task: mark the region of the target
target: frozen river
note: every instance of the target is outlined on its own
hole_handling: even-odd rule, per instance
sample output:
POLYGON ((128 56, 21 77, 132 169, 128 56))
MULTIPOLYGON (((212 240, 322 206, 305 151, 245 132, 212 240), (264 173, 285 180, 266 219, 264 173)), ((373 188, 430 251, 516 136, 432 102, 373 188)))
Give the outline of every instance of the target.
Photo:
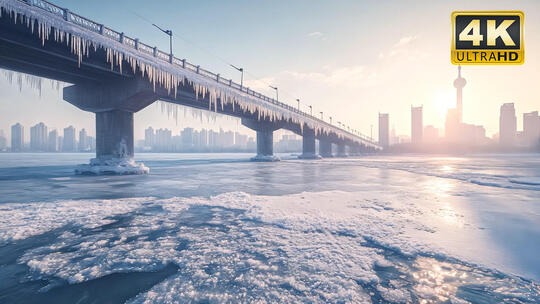
POLYGON ((0 303, 124 303, 246 302, 433 303, 539 303, 540 296, 540 154, 484 155, 458 157, 412 156, 382 156, 304 161, 285 155, 279 163, 252 163, 247 154, 137 154, 137 159, 151 169, 150 174, 138 176, 75 176, 74 165, 89 162, 90 154, 5 154, 0 154, 0 303))

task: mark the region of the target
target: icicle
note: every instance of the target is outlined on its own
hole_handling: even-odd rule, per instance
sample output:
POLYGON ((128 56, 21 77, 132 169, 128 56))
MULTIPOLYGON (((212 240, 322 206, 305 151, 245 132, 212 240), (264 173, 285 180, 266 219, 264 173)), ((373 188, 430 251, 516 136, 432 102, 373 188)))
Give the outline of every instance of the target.
MULTIPOLYGON (((19 22, 31 28, 31 32, 39 37, 42 45, 52 37, 55 42, 63 43, 64 41, 73 54, 77 56, 79 68, 83 58, 90 57, 90 48, 97 52, 101 48, 106 52, 106 60, 113 71, 116 65, 122 74, 124 61, 128 64, 135 75, 138 69, 142 77, 147 79, 152 85, 154 91, 156 91, 156 84, 166 89, 168 94, 173 90, 176 99, 178 86, 187 84, 193 87, 196 101, 201 97, 204 102, 208 95, 209 111, 213 108, 216 113, 218 98, 222 112, 227 104, 231 104, 233 111, 241 111, 253 114, 257 113, 258 119, 267 119, 271 121, 284 120, 299 125, 303 133, 304 125, 315 130, 316 134, 334 134, 341 138, 358 138, 345 130, 338 129, 322 124, 316 120, 312 120, 294 112, 287 111, 265 101, 235 90, 182 68, 175 68, 169 64, 151 57, 112 40, 108 40, 93 32, 77 31, 71 25, 64 28, 57 26, 53 27, 51 23, 60 24, 67 23, 59 16, 42 16, 36 11, 41 8, 33 7, 29 8, 24 4, 15 1, 9 2, 0 0, 0 15, 7 14, 15 24, 19 22)), ((41 90, 41 84, 35 83, 34 88, 41 90)), ((22 84, 22 77, 17 77, 18 83, 22 84)), ((172 115, 177 118, 177 113, 172 115)))

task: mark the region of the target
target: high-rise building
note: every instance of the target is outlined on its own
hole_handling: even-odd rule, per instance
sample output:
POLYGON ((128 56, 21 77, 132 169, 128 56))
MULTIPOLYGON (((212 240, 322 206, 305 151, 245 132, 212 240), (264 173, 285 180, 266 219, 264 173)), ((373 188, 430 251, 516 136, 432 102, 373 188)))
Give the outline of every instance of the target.
POLYGON ((171 151, 173 147, 172 142, 172 131, 167 129, 158 129, 157 131, 156 129, 156 134, 155 138, 156 140, 155 144, 152 150, 154 151, 165 152, 171 152, 171 151), (155 150, 154 148, 155 146, 156 148, 155 150))
POLYGON ((3 130, 0 130, 0 151, 2 151, 6 149, 7 149, 7 140, 5 136, 4 137, 4 133, 3 130))
POLYGON ((208 132, 207 130, 203 128, 200 132, 200 147, 203 148, 207 148, 208 146, 208 132))
MULTIPOLYGON (((280 152, 290 153, 291 152, 301 152, 302 150, 302 138, 296 136, 296 135, 292 134, 290 135, 284 134, 280 140, 275 144, 275 151, 280 152)), ((249 148, 249 138, 246 144, 246 148, 249 148)))
POLYGON ((56 130, 53 130, 49 132, 48 136, 48 140, 47 151, 52 152, 56 152, 58 151, 57 148, 58 137, 57 132, 56 130))
POLYGON ((387 113, 379 113, 379 126, 378 130, 379 134, 378 139, 379 139, 379 143, 383 148, 387 148, 389 145, 389 114, 387 113))
POLYGON ((423 107, 421 106, 419 107, 411 107, 411 140, 413 144, 418 144, 422 142, 423 140, 423 120, 422 113, 423 107))
POLYGON ((200 143, 201 141, 200 136, 200 132, 198 130, 194 130, 193 133, 193 146, 196 152, 197 151, 200 149, 200 143))
POLYGON ((217 140, 219 133, 218 133, 213 130, 209 130, 208 133, 208 145, 210 148, 214 148, 218 145, 217 140))
POLYGON ((11 127, 11 151, 16 152, 20 152, 24 150, 24 127, 19 123, 17 123, 11 127))
POLYGON ((248 136, 246 135, 241 134, 237 132, 235 132, 235 146, 239 148, 245 149, 247 146, 248 136))
POLYGON ((228 148, 233 147, 235 143, 235 139, 234 132, 232 131, 228 131, 223 133, 223 138, 222 147, 228 148))
POLYGON ((182 141, 182 145, 184 149, 192 149, 194 144, 194 129, 192 128, 184 128, 181 132, 182 141))
POLYGON ((63 139, 62 151, 67 152, 75 152, 76 150, 76 129, 72 126, 63 129, 64 134, 63 139))
POLYGON ((506 103, 501 106, 500 111, 499 137, 499 141, 502 146, 506 147, 510 147, 514 146, 515 142, 516 135, 517 129, 517 121, 515 112, 514 103, 506 103))
POLYGON ((153 147, 155 144, 155 136, 154 129, 151 127, 147 127, 149 128, 145 129, 145 133, 144 146, 147 147, 153 147))
POLYGON ((87 151, 89 150, 89 146, 87 133, 85 129, 84 128, 80 130, 79 134, 78 151, 82 152, 87 151))
POLYGON ((537 110, 532 112, 523 114, 523 135, 525 142, 526 146, 536 146, 540 145, 540 117, 537 110))
POLYGON ((47 126, 42 122, 41 122, 30 128, 30 149, 35 152, 38 151, 46 151, 47 149, 48 137, 47 126))

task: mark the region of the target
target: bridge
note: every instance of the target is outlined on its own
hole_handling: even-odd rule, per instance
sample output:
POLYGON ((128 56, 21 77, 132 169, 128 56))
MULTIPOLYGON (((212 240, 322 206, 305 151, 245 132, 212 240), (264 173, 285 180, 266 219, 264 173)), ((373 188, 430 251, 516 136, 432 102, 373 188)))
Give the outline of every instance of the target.
POLYGON ((380 150, 379 145, 366 136, 341 128, 286 104, 264 95, 179 58, 82 16, 43 0, 0 0, 0 68, 65 82, 73 85, 63 88, 63 99, 82 110, 96 113, 96 157, 87 169, 119 165, 128 166, 134 155, 134 113, 159 100, 190 107, 212 111, 240 118, 244 126, 256 131, 257 145, 257 155, 253 160, 276 160, 273 154, 273 132, 283 127, 303 137, 303 152, 300 158, 332 157, 332 144, 337 145, 338 156, 346 156, 347 151, 352 154, 380 150), (316 139, 319 140, 319 153, 316 152, 316 139))

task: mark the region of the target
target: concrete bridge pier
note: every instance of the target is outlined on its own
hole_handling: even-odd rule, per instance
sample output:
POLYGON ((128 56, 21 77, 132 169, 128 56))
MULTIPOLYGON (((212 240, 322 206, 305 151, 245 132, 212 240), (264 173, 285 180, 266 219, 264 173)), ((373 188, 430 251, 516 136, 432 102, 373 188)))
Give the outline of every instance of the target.
POLYGON ((281 128, 283 126, 279 123, 266 121, 260 121, 249 119, 242 118, 242 125, 256 131, 257 149, 257 155, 250 160, 255 161, 278 161, 281 159, 273 154, 273 132, 281 128))
POLYGON ((337 157, 348 157, 348 155, 346 149, 346 144, 342 142, 340 143, 338 143, 338 150, 337 157))
POLYGON ((96 121, 96 158, 90 159, 90 164, 77 166, 76 173, 81 174, 141 174, 148 173, 149 169, 142 164, 134 162, 134 113, 142 109, 158 99, 147 80, 125 80, 107 84, 75 85, 64 88, 63 99, 83 110, 95 113, 96 121))
POLYGON ((134 113, 128 111, 118 110, 110 110, 112 111, 96 112, 96 158, 99 160, 107 160, 115 158, 134 158, 134 119, 133 121, 134 113))
POLYGON ((332 148, 332 142, 329 140, 328 140, 323 139, 319 140, 319 153, 322 157, 326 158, 330 158, 333 157, 332 148))
POLYGON ((322 158, 316 153, 316 144, 315 131, 312 129, 305 127, 304 128, 302 133, 303 139, 303 147, 302 145, 303 150, 301 155, 298 157, 301 159, 318 159, 322 158))

